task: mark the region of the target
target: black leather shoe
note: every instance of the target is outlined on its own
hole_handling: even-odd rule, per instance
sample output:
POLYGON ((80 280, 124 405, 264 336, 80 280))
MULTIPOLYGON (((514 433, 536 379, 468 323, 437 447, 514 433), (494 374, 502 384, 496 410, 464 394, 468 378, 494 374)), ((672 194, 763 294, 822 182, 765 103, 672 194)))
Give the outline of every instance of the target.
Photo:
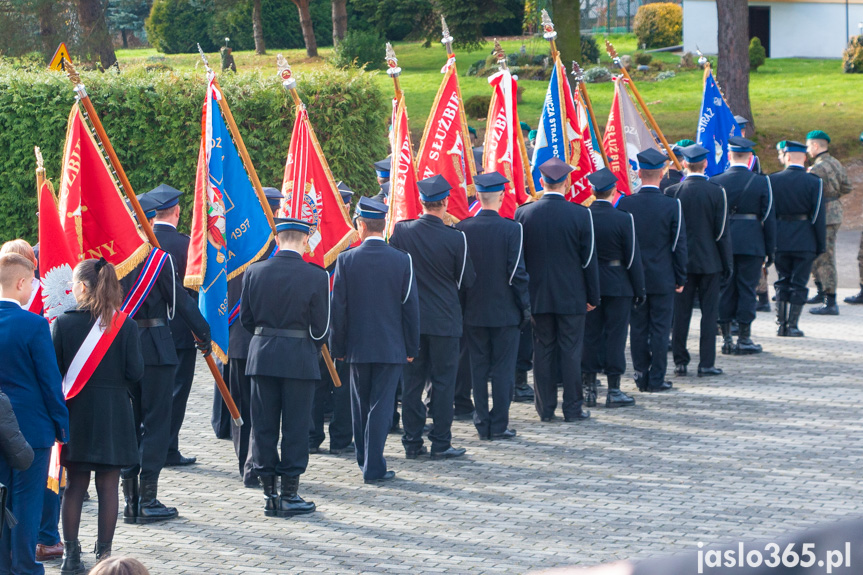
POLYGON ((699 367, 697 373, 699 377, 703 377, 718 376, 723 374, 722 369, 714 367, 699 367))
POLYGON ((474 412, 472 411, 466 413, 454 414, 453 419, 455 421, 473 421, 474 412))
POLYGON ((687 366, 684 364, 676 364, 675 367, 674 371, 675 375, 680 376, 687 376, 687 366))
POLYGON ((398 434, 402 433, 402 429, 398 423, 396 423, 389 429, 389 434, 398 434))
POLYGON ((836 302, 836 294, 825 293, 824 302, 823 306, 809 310, 809 313, 816 315, 824 315, 839 316, 839 311, 836 302))
POLYGON ((544 422, 551 422, 556 420, 558 418, 554 415, 549 416, 541 417, 541 421, 544 422))
POLYGON ((443 451, 437 452, 432 451, 429 457, 433 460, 448 459, 453 458, 460 457, 466 454, 466 448, 455 448, 451 446, 449 448, 443 451))
POLYGON ((564 418, 565 422, 571 422, 582 421, 586 420, 590 418, 590 412, 585 410, 581 410, 580 412, 572 416, 568 416, 564 418))
POLYGON ((534 402, 534 392, 527 382, 527 371, 516 371, 516 381, 514 389, 513 402, 534 402))
POLYGON ((168 458, 165 463, 165 467, 172 467, 185 466, 192 465, 196 463, 196 457, 184 457, 182 454, 178 453, 177 456, 168 458))
POLYGON ((356 449, 355 444, 352 442, 346 446, 341 448, 330 448, 329 453, 333 455, 340 455, 344 454, 355 453, 356 449))
POLYGON ((319 446, 309 446, 309 454, 317 454, 321 453, 321 450, 319 446))
POLYGON ((496 440, 503 440, 515 438, 517 434, 516 430, 507 429, 503 432, 494 434, 493 433, 492 438, 496 440))
POLYGON ((858 294, 844 298, 844 302, 847 303, 856 305, 859 304, 863 304, 863 284, 861 284, 861 290, 858 294))
POLYGON ((673 388, 673 383, 666 381, 657 386, 648 386, 646 389, 647 392, 653 393, 669 391, 673 388))
POLYGON ((647 391, 647 374, 642 374, 639 372, 635 372, 634 379, 637 389, 642 392, 647 391))
POLYGON ((405 454, 406 459, 416 459, 421 456, 428 454, 428 449, 424 446, 419 447, 421 448, 415 449, 406 450, 406 456, 405 454))
POLYGON ((316 510, 316 506, 314 502, 308 502, 298 495, 299 476, 291 476, 281 475, 281 492, 278 501, 277 516, 283 518, 312 513, 316 510))
POLYGON ((478 435, 479 439, 484 441, 491 440, 492 438, 490 434, 485 434, 478 431, 478 435))
POLYGON ((139 485, 140 495, 137 522, 139 524, 151 523, 173 519, 179 516, 176 508, 164 506, 157 498, 157 493, 158 489, 157 480, 145 480, 141 479, 139 485))
POLYGON ((369 479, 369 478, 364 479, 364 484, 373 484, 385 482, 394 479, 396 474, 393 470, 388 471, 382 476, 378 478, 369 479))

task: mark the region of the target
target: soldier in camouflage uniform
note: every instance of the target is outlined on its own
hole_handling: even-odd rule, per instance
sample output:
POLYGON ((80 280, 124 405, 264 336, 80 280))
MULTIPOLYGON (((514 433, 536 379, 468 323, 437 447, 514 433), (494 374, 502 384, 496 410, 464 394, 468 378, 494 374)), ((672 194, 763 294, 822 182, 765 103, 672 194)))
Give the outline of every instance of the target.
MULTIPOLYGON (((769 301, 768 282, 768 275, 767 268, 763 266, 761 277, 756 289, 757 298, 758 296, 756 311, 761 312, 771 312, 771 305, 769 301)), ((783 140, 776 144, 776 148, 779 162, 784 168, 786 165, 785 145, 786 141, 783 140)))
POLYGON ((818 315, 838 315, 839 311, 836 302, 837 273, 836 269, 835 246, 837 233, 842 221, 842 208, 839 198, 853 190, 845 169, 838 160, 829 154, 828 147, 830 140, 829 135, 819 129, 807 133, 807 152, 814 162, 809 171, 813 174, 819 176, 822 180, 827 229, 826 238, 826 252, 815 260, 812 271, 819 295, 823 298, 815 301, 810 300, 806 303, 824 303, 821 307, 811 309, 810 313, 818 315))
POLYGON ((844 301, 850 304, 863 304, 863 235, 861 235, 860 247, 858 253, 858 266, 860 281, 861 291, 857 294, 845 298, 844 301))

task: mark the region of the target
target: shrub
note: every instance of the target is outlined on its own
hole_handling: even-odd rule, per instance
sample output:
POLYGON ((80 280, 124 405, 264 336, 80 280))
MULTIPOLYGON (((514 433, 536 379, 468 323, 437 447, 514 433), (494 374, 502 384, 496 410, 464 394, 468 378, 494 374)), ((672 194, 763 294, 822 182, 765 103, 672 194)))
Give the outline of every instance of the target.
POLYGON ((677 45, 682 42, 682 9, 680 5, 668 2, 662 2, 642 5, 638 10, 635 17, 633 29, 638 39, 639 46, 645 46, 649 48, 657 48, 677 45))
POLYGON ((154 0, 150 15, 145 22, 145 28, 151 43, 158 51, 169 54, 178 53, 193 53, 197 51, 197 42, 207 52, 215 52, 219 47, 210 40, 208 33, 211 18, 208 10, 200 3, 190 0, 154 0))
POLYGON ((674 71, 672 70, 667 70, 669 71, 664 71, 659 73, 656 78, 657 81, 661 81, 674 78, 676 75, 674 71))
POLYGON ((582 62, 585 63, 589 62, 592 63, 597 63, 600 57, 600 52, 595 38, 591 35, 581 35, 581 46, 582 62))
POLYGON ((385 68, 386 64, 381 47, 385 45, 385 40, 374 32, 354 31, 348 31, 345 37, 334 50, 333 64, 339 67, 355 66, 368 70, 385 68))
POLYGON ((759 38, 756 36, 751 39, 749 46, 749 56, 750 70, 755 71, 766 62, 766 52, 759 38))
MULTIPOLYGON (((205 96, 201 73, 149 74, 140 69, 121 74, 82 73, 82 78, 136 192, 146 192, 164 181, 183 191, 183 228, 188 230, 199 143, 201 108, 205 96)), ((48 173, 59 190, 61 158, 68 114, 75 97, 64 75, 47 71, 17 72, 4 68, 0 72, 0 169, 4 181, 0 191, 0 242, 19 237, 35 242, 37 230, 33 146, 42 147, 48 173)), ((386 121, 389 117, 388 101, 368 73, 343 71, 327 67, 318 72, 304 73, 298 78, 299 90, 335 178, 344 180, 356 191, 369 194, 377 191, 372 163, 387 154, 386 121)), ((270 72, 220 75, 220 81, 262 184, 280 187, 295 114, 293 103, 270 72)))
POLYGON ((635 53, 633 57, 636 64, 639 65, 649 65, 651 62, 653 57, 652 54, 640 52, 635 53))
POLYGON ((843 69, 845 73, 863 73, 863 36, 856 36, 851 38, 848 46, 843 53, 843 69))
POLYGON ((491 97, 487 95, 473 95, 465 101, 465 112, 468 117, 475 119, 484 118, 487 116, 490 104, 491 97))
POLYGON ((585 82, 590 83, 597 83, 609 81, 611 80, 611 74, 607 68, 600 66, 587 69, 584 74, 585 82))
POLYGON ((467 76, 474 76, 481 75, 485 67, 485 60, 479 60, 471 65, 466 73, 467 76))

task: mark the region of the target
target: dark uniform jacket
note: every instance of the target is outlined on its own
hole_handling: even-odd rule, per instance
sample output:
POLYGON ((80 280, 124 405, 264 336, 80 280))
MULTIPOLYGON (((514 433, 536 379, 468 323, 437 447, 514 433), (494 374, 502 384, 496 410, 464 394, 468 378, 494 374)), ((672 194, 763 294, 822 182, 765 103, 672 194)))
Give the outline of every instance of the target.
POLYGON ((253 334, 248 353, 246 376, 258 375, 292 379, 315 380, 320 378, 318 354, 328 332, 330 317, 329 280, 327 272, 316 265, 305 262, 297 252, 282 250, 269 259, 252 264, 244 274, 240 319, 244 327, 253 334), (293 333, 277 333, 271 330, 289 330, 293 333))
POLYGON ((751 171, 745 165, 734 165, 720 175, 712 177, 711 181, 720 185, 726 190, 728 205, 729 225, 733 254, 764 257, 775 252, 776 223, 773 208, 773 197, 770 181, 767 177, 751 171))
MULTIPOLYGON (((228 355, 229 359, 247 359, 249 346, 251 342, 252 334, 243 326, 238 313, 235 321, 229 326, 229 344, 228 355)), ((244 272, 228 281, 228 305, 229 313, 233 310, 240 301, 243 287, 243 278, 246 272, 244 272)), ((259 260, 263 261, 269 258, 271 253, 276 247, 275 240, 272 240, 265 254, 259 260)))
MULTIPOLYGON (((140 343, 139 330, 133 320, 127 318, 114 340, 83 389, 67 403, 70 420, 70 441, 61 451, 62 461, 126 467, 139 463, 134 414, 130 396, 131 387, 143 377, 144 365, 140 343)), ((82 344, 96 321, 88 310, 75 309, 58 316, 52 325, 52 340, 61 374, 65 375, 82 344)))
POLYGON ((397 223, 390 241, 391 245, 410 254, 419 293, 420 317, 420 333, 428 335, 458 337, 462 336, 462 312, 458 292, 462 287, 469 288, 474 282, 476 275, 469 253, 465 235, 454 228, 446 225, 436 216, 425 214, 418 219, 401 221, 397 223))
POLYGON ((369 238, 357 247, 345 251, 337 258, 333 287, 332 329, 330 336, 331 354, 338 359, 344 357, 348 363, 371 363, 404 364, 407 357, 417 357, 419 349, 420 325, 419 299, 410 255, 386 244, 383 240, 369 238))
POLYGON ((823 199, 821 178, 806 172, 804 167, 793 165, 769 176, 773 191, 777 231, 777 251, 786 252, 810 252, 818 254, 824 253, 826 246, 826 218, 823 199))
POLYGON ((524 226, 524 255, 526 267, 530 279, 529 286, 532 314, 548 313, 578 315, 586 314, 586 304, 599 305, 600 298, 598 266, 594 252, 594 234, 592 218, 589 209, 568 201, 560 194, 546 193, 540 200, 518 207, 514 219, 524 226))
POLYGON ((615 209, 609 201, 597 200, 589 208, 592 214, 595 232, 596 254, 599 266, 600 290, 601 296, 645 296, 645 282, 641 256, 636 234, 634 218, 631 214, 615 209))
POLYGON ((710 181, 703 175, 691 174, 682 182, 668 189, 669 194, 680 201, 687 230, 688 274, 707 274, 718 273, 732 269, 732 254, 730 237, 727 230, 727 200, 725 190, 719 185, 710 181))
MULTIPOLYGON (((189 294, 171 271, 170 262, 166 262, 157 277, 154 286, 132 319, 137 320, 161 320, 165 324, 157 327, 140 327, 141 347, 145 365, 178 365, 178 359, 174 340, 168 322, 168 307, 173 304, 175 316, 181 318, 199 338, 206 339, 210 338, 210 328, 198 309, 197 302, 189 294)), ((129 292, 142 271, 145 261, 120 280, 125 294, 129 292)))
POLYGON ((672 186, 681 182, 683 178, 683 173, 679 171, 674 168, 669 168, 667 172, 663 177, 660 183, 659 189, 664 193, 666 193, 668 188, 672 186))
MULTIPOLYGON (((173 260, 175 273, 180 284, 182 285, 185 277, 187 264, 188 250, 190 239, 187 235, 180 233, 176 228, 169 224, 155 222, 152 227, 161 248, 169 253, 173 260)), ((188 325, 178 316, 169 322, 176 349, 188 349, 194 347, 194 339, 188 325)), ((194 290, 187 290, 190 296, 197 301, 198 297, 194 290)))
POLYGON ((521 224, 500 216, 498 212, 491 210, 482 210, 474 217, 463 220, 455 226, 465 234, 476 272, 476 282, 465 292, 464 320, 467 325, 490 327, 516 326, 520 324, 525 310, 530 309, 528 285, 529 279, 522 254, 523 248, 523 229, 521 224))
POLYGON ((8 396, 0 390, 0 454, 13 469, 23 471, 30 467, 34 458, 34 452, 22 434, 15 414, 8 396))
POLYGON ((641 254, 647 294, 666 294, 674 292, 675 287, 685 285, 687 270, 687 250, 686 227, 682 213, 680 202, 662 194, 658 187, 650 186, 643 186, 638 193, 621 198, 618 204, 618 209, 632 214, 634 218, 639 247, 641 254))

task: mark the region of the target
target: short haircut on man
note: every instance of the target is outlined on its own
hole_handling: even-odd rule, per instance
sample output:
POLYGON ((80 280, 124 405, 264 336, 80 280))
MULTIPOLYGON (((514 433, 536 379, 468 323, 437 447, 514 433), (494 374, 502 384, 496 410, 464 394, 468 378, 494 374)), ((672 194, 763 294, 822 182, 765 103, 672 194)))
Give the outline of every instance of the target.
POLYGON ((296 243, 301 242, 304 238, 308 237, 308 233, 303 231, 293 230, 286 230, 278 232, 278 238, 280 243, 296 243))
POLYGON ((559 182, 549 182, 543 177, 544 186, 543 186, 546 191, 558 191, 564 189, 567 183, 566 179, 559 182))
POLYGON ((707 160, 705 159, 698 162, 685 162, 691 171, 698 172, 702 172, 706 170, 707 164, 707 160))
POLYGON ((431 211, 438 210, 444 207, 444 200, 432 201, 426 201, 420 200, 423 207, 427 210, 431 211))
POLYGON ((496 197, 503 193, 500 191, 495 191, 493 192, 477 192, 477 196, 482 204, 490 203, 495 201, 496 197))
POLYGON ((386 224, 386 219, 374 219, 362 217, 358 217, 356 221, 363 222, 368 230, 373 233, 381 233, 385 230, 386 224))
POLYGON ((15 253, 6 253, 0 256, 0 285, 4 288, 10 288, 20 279, 24 277, 28 277, 34 273, 35 267, 33 263, 25 256, 15 253))

